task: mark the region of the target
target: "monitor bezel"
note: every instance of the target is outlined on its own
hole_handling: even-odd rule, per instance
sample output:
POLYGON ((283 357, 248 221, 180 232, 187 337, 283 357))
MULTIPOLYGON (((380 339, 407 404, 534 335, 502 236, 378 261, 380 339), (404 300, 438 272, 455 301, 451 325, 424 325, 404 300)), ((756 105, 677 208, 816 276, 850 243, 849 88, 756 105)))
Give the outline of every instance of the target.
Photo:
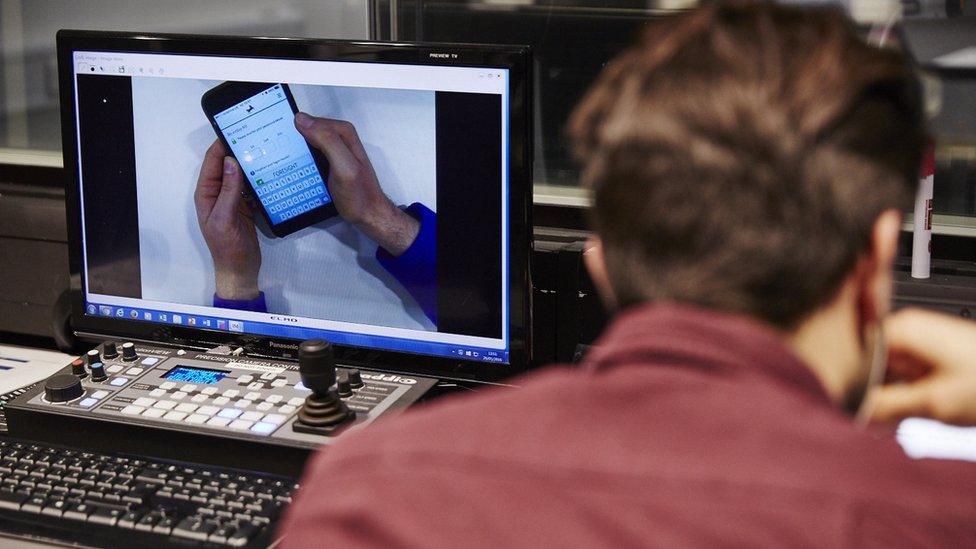
POLYGON ((84 309, 84 279, 82 243, 73 53, 77 51, 176 54, 333 61, 349 61, 502 68, 509 70, 509 364, 486 363, 395 351, 337 346, 337 361, 385 371, 487 382, 500 382, 531 367, 531 215, 532 193, 531 52, 527 46, 357 41, 296 38, 247 37, 71 30, 57 32, 57 50, 61 111, 62 145, 64 160, 69 263, 72 294, 72 329, 81 337, 122 338, 201 348, 240 344, 251 354, 270 357, 295 358, 298 340, 285 338, 167 325, 152 322, 87 315, 84 309))

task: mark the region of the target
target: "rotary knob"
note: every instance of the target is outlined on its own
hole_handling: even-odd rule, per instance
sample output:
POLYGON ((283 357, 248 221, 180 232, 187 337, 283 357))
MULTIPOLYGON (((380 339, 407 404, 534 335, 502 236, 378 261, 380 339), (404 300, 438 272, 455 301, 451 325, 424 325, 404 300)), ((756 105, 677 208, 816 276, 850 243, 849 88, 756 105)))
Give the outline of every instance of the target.
POLYGON ((86 353, 85 358, 86 356, 86 363, 89 365, 96 363, 101 362, 100 355, 98 349, 92 349, 86 353))
POLYGON ((364 383, 362 379, 360 369, 349 369, 348 372, 348 376, 350 387, 354 389, 359 388, 364 386, 364 383))
POLYGON ((106 380, 108 376, 107 375, 103 363, 98 362, 90 365, 91 381, 96 382, 100 382, 106 380))
POLYGON ((349 377, 347 373, 342 372, 337 375, 337 392, 340 397, 347 397, 352 395, 353 393, 349 377))
POLYGON ((103 345, 103 356, 108 359, 116 358, 119 355, 115 341, 106 341, 103 345))
POLYGON ((87 372, 84 361, 79 358, 71 362, 72 375, 82 378, 87 377, 87 372))
POLYGON ((133 361, 138 358, 136 352, 134 344, 131 342, 127 342, 122 344, 122 360, 127 361, 133 361))
POLYGON ((84 391, 80 380, 77 376, 69 374, 60 374, 51 377, 44 383, 45 397, 49 402, 66 402, 76 399, 83 395, 84 391))

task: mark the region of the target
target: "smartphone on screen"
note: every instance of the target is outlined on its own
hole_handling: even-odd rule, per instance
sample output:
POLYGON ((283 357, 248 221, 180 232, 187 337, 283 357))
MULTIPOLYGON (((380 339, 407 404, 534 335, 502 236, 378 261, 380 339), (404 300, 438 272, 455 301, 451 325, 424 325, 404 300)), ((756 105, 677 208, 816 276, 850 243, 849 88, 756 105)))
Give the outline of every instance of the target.
POLYGON ((293 96, 287 84, 279 83, 225 82, 204 93, 201 104, 217 135, 238 162, 250 187, 250 193, 257 203, 270 232, 275 236, 282 237, 335 215, 337 212, 327 187, 328 163, 323 154, 311 147, 294 126, 294 117, 298 110, 293 96))

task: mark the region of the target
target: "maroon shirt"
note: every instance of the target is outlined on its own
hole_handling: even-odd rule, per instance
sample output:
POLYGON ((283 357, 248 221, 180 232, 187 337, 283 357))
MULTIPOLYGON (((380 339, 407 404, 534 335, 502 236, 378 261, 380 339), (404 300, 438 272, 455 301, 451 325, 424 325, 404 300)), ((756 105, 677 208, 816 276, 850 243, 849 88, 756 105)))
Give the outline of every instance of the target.
POLYGON ((483 547, 596 546, 711 546, 732 544, 754 546, 976 546, 976 464, 909 460, 892 437, 863 431, 833 405, 815 377, 766 326, 741 318, 682 307, 646 306, 619 315, 583 368, 553 368, 521 378, 519 389, 490 389, 473 396, 448 398, 370 427, 315 456, 302 482, 303 487, 283 522, 285 547, 336 546, 483 547))

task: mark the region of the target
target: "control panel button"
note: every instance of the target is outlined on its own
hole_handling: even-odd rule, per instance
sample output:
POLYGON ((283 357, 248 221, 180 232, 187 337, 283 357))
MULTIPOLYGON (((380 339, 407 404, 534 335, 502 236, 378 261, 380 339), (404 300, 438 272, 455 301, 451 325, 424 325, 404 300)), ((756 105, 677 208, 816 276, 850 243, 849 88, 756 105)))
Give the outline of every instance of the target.
POLYGON ((117 365, 112 365, 108 367, 107 366, 106 371, 111 374, 118 374, 124 369, 123 366, 117 365))
POLYGON ((163 396, 166 395, 167 391, 161 388, 157 388, 149 392, 150 396, 158 398, 163 396))
POLYGON ((255 400, 260 398, 261 394, 258 392, 248 392, 243 398, 247 399, 248 400, 255 400))
POLYGON ((180 421, 184 419, 187 415, 186 413, 177 411, 170 411, 162 418, 166 420, 176 421, 180 421))
POLYGON ((224 418, 233 419, 238 417, 242 414, 242 410, 237 409, 233 408, 223 408, 217 415, 224 418))
POLYGON ((198 394, 193 396, 190 400, 196 403, 200 403, 204 402, 208 400, 208 396, 204 394, 198 394))
POLYGON ((192 414, 186 418, 186 422, 193 424, 203 424, 208 418, 208 416, 200 414, 192 414))
POLYGON ((260 381, 257 381, 250 383, 247 387, 248 390, 260 390, 264 388, 264 382, 260 381))
POLYGON ((90 397, 82 400, 78 403, 79 406, 87 408, 94 406, 98 401, 97 399, 91 398, 90 397))
POLYGON ((290 414, 296 411, 297 410, 297 406, 287 405, 282 405, 279 409, 281 413, 286 414, 290 414))
POLYGON ((165 400, 157 402, 152 407, 163 410, 170 410, 174 408, 177 404, 177 402, 170 400, 165 400))
POLYGON ((151 398, 145 397, 141 397, 134 400, 133 404, 140 407, 149 407, 155 404, 156 400, 151 398))
POLYGON ((121 411, 122 414, 129 415, 138 415, 146 409, 144 407, 132 404, 134 405, 128 405, 124 407, 121 411))
POLYGON ((136 367, 132 368, 131 368, 126 371, 126 375, 132 376, 136 376, 140 375, 146 371, 142 368, 136 367))
POLYGON ((197 388, 197 385, 193 384, 184 384, 179 390, 185 393, 190 393, 194 392, 197 388))
POLYGON ((295 406, 301 406, 303 403, 305 399, 301 397, 293 397, 288 401, 288 405, 295 406))
POLYGON ((150 408, 141 413, 143 417, 155 418, 159 418, 165 415, 166 411, 162 409, 154 408, 150 408))
POLYGON ((175 410, 186 413, 191 413, 195 411, 198 407, 197 405, 188 403, 182 403, 176 406, 175 410))
POLYGON ((286 416, 279 414, 267 414, 262 420, 262 421, 274 424, 281 424, 286 420, 286 416))
POLYGON ((210 396, 216 394, 219 390, 215 387, 206 387, 208 388, 204 388, 201 392, 202 394, 210 396))
POLYGON ((225 405, 231 401, 228 397, 220 396, 222 397, 218 397, 213 400, 214 404, 221 406, 225 405))
POLYGON ((160 359, 155 357, 145 357, 141 362, 142 365, 148 366, 152 366, 156 364, 160 361, 160 359))
POLYGON ((221 410, 215 406, 201 406, 197 411, 198 414, 204 414, 202 415, 212 416, 221 410))
POLYGON ((218 427, 223 427, 228 425, 231 420, 227 418, 219 417, 214 417, 210 419, 205 424, 218 427))
POLYGON ((122 386, 128 383, 131 379, 124 377, 119 376, 121 377, 116 377, 111 380, 110 384, 114 386, 122 386))
POLYGON ((168 391, 176 387, 176 383, 167 381, 168 382, 165 382, 161 383, 159 387, 164 390, 168 391))
POLYGON ((224 391, 223 396, 229 398, 234 398, 240 395, 240 391, 232 389, 231 389, 224 391))
POLYGON ((171 398, 178 401, 181 400, 185 399, 188 395, 188 393, 181 391, 177 391, 171 395, 171 398))
POLYGON ((261 379, 266 380, 272 380, 276 378, 277 377, 277 373, 273 372, 266 372, 261 375, 261 379))
POLYGON ((108 391, 103 390, 99 390, 94 392, 91 396, 93 398, 98 399, 102 399, 106 397, 110 394, 108 391))
POLYGON ((265 412, 270 410, 274 407, 271 403, 267 402, 262 402, 256 406, 256 409, 261 411, 265 411, 265 412))
POLYGON ((229 424, 229 427, 233 429, 243 430, 247 430, 252 426, 254 422, 240 419, 235 420, 229 424))
POLYGON ((251 400, 241 399, 234 403, 234 406, 238 408, 246 408, 250 406, 253 402, 251 400))
POLYGON ((274 380, 271 384, 273 388, 280 388, 286 386, 288 382, 287 379, 281 378, 274 380))
POLYGON ((272 394, 266 398, 266 402, 274 404, 281 402, 283 400, 283 396, 279 394, 272 394))
POLYGON ((245 374, 245 375, 240 376, 237 381, 239 385, 244 385, 252 382, 254 378, 253 376, 249 374, 245 374))
POLYGON ((255 421, 260 420, 265 414, 261 412, 253 411, 246 411, 239 417, 244 420, 255 421))
POLYGON ((259 434, 265 435, 269 434, 273 432, 277 426, 270 423, 260 422, 254 424, 250 429, 250 431, 259 434))

